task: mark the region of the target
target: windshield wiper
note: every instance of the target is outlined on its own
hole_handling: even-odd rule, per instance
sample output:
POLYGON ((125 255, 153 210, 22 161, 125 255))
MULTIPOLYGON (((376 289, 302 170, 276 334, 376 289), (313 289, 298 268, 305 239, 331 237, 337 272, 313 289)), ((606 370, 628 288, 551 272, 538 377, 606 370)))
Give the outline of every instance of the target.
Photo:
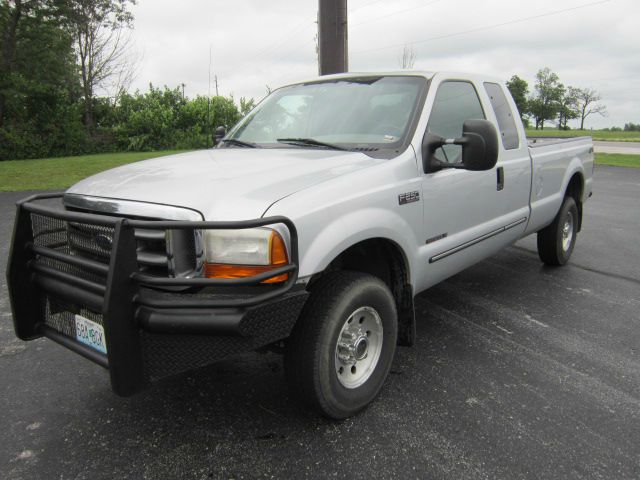
POLYGON ((253 148, 257 148, 257 146, 255 143, 247 142, 233 138, 229 138, 227 139, 223 139, 222 142, 225 143, 242 147, 253 148))
POLYGON ((348 151, 348 149, 337 145, 316 140, 312 138, 278 138, 277 142, 289 144, 298 145, 317 147, 323 147, 333 149, 333 150, 348 151))

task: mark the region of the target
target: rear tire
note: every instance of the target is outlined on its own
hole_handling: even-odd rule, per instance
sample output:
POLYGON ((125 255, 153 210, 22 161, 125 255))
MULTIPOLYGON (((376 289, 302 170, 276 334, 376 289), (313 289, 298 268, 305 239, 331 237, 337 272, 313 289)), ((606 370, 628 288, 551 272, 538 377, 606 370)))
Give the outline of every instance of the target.
POLYGON ((566 196, 558 213, 552 223, 537 233, 537 241, 538 253, 541 261, 550 266, 561 266, 567 263, 571 255, 576 242, 578 225, 579 219, 577 206, 574 199, 570 196, 566 196))
POLYGON ((397 315, 394 297, 384 282, 373 276, 357 272, 341 271, 327 274, 314 285, 310 296, 287 343, 285 354, 285 373, 291 389, 302 401, 317 411, 332 419, 344 419, 365 408, 378 394, 390 370, 397 340, 397 315))

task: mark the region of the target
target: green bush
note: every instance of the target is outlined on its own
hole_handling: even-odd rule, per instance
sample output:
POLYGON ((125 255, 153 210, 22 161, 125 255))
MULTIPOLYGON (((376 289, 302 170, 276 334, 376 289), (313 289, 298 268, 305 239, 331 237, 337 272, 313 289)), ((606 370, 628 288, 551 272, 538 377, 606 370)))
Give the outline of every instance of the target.
POLYGON ((110 120, 117 148, 121 150, 136 151, 158 150, 172 148, 184 149, 203 148, 211 144, 212 135, 216 126, 222 125, 231 126, 239 120, 240 114, 232 98, 218 96, 208 99, 200 95, 191 100, 183 97, 179 88, 173 89, 166 87, 159 89, 151 86, 147 93, 124 94, 113 109, 110 120))

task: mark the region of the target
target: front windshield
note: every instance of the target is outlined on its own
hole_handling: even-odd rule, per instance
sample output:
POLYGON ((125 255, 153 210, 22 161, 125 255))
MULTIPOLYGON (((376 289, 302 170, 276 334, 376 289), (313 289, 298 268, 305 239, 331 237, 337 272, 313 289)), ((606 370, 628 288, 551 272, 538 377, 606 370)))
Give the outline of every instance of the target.
MULTIPOLYGON (((282 146, 292 139, 308 139, 347 149, 377 148, 381 149, 396 148, 403 142, 411 126, 425 80, 419 77, 401 76, 384 76, 340 79, 295 85, 279 89, 269 96, 232 130, 227 138, 265 147, 282 146)), ((296 145, 309 146, 308 142, 296 145)))

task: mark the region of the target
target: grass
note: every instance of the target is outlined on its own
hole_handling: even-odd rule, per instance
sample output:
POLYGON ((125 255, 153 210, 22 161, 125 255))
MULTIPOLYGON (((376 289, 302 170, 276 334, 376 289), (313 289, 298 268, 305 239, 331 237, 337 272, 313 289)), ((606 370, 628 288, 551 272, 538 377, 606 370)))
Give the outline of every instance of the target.
POLYGON ((112 153, 70 157, 6 161, 0 161, 0 191, 43 190, 50 190, 65 189, 82 179, 99 172, 122 165, 141 160, 184 152, 182 149, 173 151, 112 153))
POLYGON ((618 154, 596 153, 596 165, 606 165, 622 167, 627 167, 640 168, 640 155, 624 154, 618 154))
POLYGON ((561 137, 592 136, 595 141, 611 141, 634 142, 640 142, 640 132, 620 132, 600 130, 561 130, 550 128, 546 128, 543 130, 527 129, 526 132, 527 137, 561 137))
MULTIPOLYGON (((0 191, 49 190, 66 189, 78 181, 91 175, 114 167, 141 160, 184 152, 178 151, 148 152, 135 152, 41 159, 9 161, 0 161, 0 191)), ((597 165, 605 165, 640 168, 640 155, 597 153, 596 158, 597 165)))

